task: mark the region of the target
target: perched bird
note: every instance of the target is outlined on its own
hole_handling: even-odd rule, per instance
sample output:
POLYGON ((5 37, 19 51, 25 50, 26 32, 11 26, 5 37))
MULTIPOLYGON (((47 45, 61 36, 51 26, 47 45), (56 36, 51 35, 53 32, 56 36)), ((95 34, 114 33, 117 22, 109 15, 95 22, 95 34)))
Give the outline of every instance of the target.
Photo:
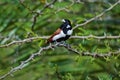
POLYGON ((69 38, 72 34, 73 30, 72 29, 71 22, 67 19, 63 19, 62 22, 63 22, 61 26, 55 31, 47 41, 47 43, 58 42, 64 41, 68 39, 69 39, 69 38))

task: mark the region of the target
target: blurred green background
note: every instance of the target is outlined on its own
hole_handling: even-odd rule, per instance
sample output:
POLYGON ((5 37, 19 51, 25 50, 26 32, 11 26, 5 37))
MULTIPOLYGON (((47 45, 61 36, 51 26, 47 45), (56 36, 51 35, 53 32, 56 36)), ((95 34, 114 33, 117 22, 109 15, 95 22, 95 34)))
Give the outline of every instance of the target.
MULTIPOLYGON (((52 5, 48 8, 45 9, 42 13, 37 19, 36 23, 34 27, 34 31, 31 30, 32 20, 34 14, 30 12, 27 8, 20 4, 19 0, 0 0, 0 45, 3 45, 16 40, 22 40, 29 37, 42 36, 47 36, 53 33, 61 24, 61 20, 65 18, 70 19, 70 22, 71 20, 73 28, 76 24, 80 24, 93 17, 110 7, 110 4, 114 4, 114 3, 119 0, 81 0, 79 3, 79 0, 58 0, 52 5)), ((120 57, 119 55, 115 56, 99 58, 94 58, 86 56, 79 56, 74 53, 69 51, 66 49, 61 47, 57 47, 54 51, 50 50, 42 52, 42 56, 40 56, 36 57, 33 61, 29 62, 27 66, 23 69, 13 73, 14 77, 9 76, 4 79, 5 80, 120 80, 120 57)), ((115 36, 119 36, 120 34, 120 4, 118 4, 118 5, 98 19, 93 21, 88 24, 75 29, 73 35, 84 36, 94 35, 99 36, 104 36, 105 33, 108 37, 110 35, 115 36)), ((23 61, 27 59, 30 55, 38 51, 40 47, 44 46, 45 39, 38 39, 29 43, 25 43, 20 45, 13 45, 6 48, 0 48, 0 76, 1 76, 6 73, 12 68, 10 67, 15 67, 19 65, 21 61, 23 61)), ((89 52, 92 54, 93 52, 100 53, 108 53, 113 51, 117 51, 120 47, 120 39, 104 39, 100 40, 98 39, 91 38, 87 39, 70 39, 66 42, 68 43, 74 48, 80 51, 89 52)), ((24 2, 23 3, 32 10, 35 11, 41 10, 46 4, 46 2, 48 3, 52 1, 53 0, 23 0, 24 2)))

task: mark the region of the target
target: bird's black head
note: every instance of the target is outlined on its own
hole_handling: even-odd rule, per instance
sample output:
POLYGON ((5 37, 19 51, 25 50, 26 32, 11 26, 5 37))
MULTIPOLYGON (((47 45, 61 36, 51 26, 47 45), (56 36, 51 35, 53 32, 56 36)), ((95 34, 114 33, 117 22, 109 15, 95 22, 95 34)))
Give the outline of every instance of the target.
POLYGON ((69 29, 73 29, 72 28, 70 20, 67 19, 63 19, 62 21, 63 23, 60 28, 63 29, 67 29, 65 28, 69 29), (69 26, 71 27, 68 27, 69 26))
POLYGON ((66 19, 64 19, 62 20, 63 24, 60 26, 60 30, 61 28, 66 35, 67 33, 67 31, 72 29, 71 23, 70 20, 66 19))
POLYGON ((63 19, 62 22, 64 23, 71 24, 70 20, 66 19, 63 19))

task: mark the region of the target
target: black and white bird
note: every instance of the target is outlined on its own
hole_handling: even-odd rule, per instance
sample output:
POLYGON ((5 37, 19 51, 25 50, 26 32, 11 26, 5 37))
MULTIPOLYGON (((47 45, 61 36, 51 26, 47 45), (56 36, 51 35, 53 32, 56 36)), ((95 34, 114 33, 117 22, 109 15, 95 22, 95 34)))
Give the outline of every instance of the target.
POLYGON ((64 41, 68 39, 69 39, 69 38, 72 34, 73 30, 72 29, 71 22, 67 19, 63 19, 62 22, 63 22, 61 26, 53 33, 47 41, 47 43, 58 42, 64 41))

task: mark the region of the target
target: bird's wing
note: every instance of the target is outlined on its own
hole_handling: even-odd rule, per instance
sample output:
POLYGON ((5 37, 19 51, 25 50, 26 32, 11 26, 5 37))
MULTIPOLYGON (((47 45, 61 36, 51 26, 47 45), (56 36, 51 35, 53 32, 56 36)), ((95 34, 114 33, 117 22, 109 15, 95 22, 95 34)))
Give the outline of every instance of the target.
POLYGON ((55 33, 51 35, 49 39, 48 37, 47 43, 52 42, 52 39, 53 37, 61 32, 61 29, 59 28, 54 32, 55 33))

